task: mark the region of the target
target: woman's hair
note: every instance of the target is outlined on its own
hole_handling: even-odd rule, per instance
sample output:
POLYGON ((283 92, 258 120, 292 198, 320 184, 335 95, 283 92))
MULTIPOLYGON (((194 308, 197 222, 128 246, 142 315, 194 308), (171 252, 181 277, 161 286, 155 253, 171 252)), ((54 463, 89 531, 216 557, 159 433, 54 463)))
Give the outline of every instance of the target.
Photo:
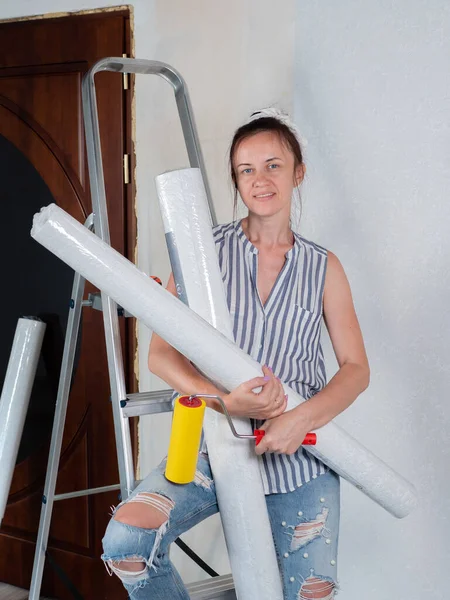
MULTIPOLYGON (((237 179, 233 164, 233 158, 239 144, 244 140, 256 134, 263 132, 271 132, 279 136, 280 141, 291 151, 294 157, 294 169, 303 164, 303 155, 301 147, 296 135, 288 126, 275 117, 267 116, 262 116, 243 125, 236 130, 231 145, 229 155, 229 163, 232 181, 234 188, 234 220, 236 217, 238 192, 237 179)), ((295 179, 294 184, 296 188, 295 179)))

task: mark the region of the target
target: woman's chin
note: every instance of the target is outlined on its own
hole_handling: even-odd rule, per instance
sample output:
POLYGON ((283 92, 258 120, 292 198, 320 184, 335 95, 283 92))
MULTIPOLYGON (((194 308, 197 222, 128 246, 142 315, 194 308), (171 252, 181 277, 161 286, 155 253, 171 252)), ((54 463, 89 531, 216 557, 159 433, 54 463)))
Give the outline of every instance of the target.
POLYGON ((261 203, 256 205, 252 203, 252 206, 247 206, 249 213, 255 216, 264 217, 271 217, 277 215, 282 211, 282 207, 271 205, 268 203, 265 204, 261 203))

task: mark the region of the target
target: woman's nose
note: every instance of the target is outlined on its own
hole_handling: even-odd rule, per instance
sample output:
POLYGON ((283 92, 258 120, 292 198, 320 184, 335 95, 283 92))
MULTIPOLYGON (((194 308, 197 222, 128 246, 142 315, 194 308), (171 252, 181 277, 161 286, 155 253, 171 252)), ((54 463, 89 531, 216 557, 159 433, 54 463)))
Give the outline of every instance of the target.
POLYGON ((254 176, 253 184, 254 186, 258 186, 263 185, 267 183, 268 179, 266 174, 262 172, 256 172, 254 176))

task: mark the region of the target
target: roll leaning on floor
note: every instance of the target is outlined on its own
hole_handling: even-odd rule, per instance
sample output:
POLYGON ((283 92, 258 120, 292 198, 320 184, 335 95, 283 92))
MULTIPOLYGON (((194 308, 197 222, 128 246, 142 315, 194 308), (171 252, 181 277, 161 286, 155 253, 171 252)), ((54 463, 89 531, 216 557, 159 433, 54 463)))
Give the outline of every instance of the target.
POLYGON ((18 452, 41 349, 46 326, 46 324, 36 317, 27 317, 18 320, 0 400, 0 524, 3 519, 18 452))

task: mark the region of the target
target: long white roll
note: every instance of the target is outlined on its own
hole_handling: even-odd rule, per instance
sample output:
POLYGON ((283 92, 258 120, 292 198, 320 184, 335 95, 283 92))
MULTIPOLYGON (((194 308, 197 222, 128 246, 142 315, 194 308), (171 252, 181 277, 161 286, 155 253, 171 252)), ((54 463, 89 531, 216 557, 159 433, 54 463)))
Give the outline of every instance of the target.
MULTIPOLYGON (((204 419, 204 432, 216 488, 218 501, 237 597, 243 600, 282 600, 283 594, 257 457, 251 445, 233 437, 225 417, 215 411, 207 410, 204 419)), ((232 327, 212 234, 212 227, 204 183, 199 169, 185 169, 162 174, 155 179, 166 237, 179 296, 199 315, 229 339, 233 339, 232 327)), ((237 432, 252 435, 249 419, 235 419, 237 432)))
POLYGON ((46 326, 43 322, 36 318, 31 317, 18 320, 0 400, 0 524, 4 515, 26 416, 46 326))
MULTIPOLYGON (((195 364, 199 369, 225 389, 230 390, 244 382, 261 375, 261 366, 203 319, 138 269, 126 259, 53 203, 34 216, 32 237, 103 291, 159 335, 195 364)), ((308 450, 396 517, 406 517, 417 504, 415 487, 338 426, 332 422, 321 428, 316 447, 308 445, 308 450)), ((285 385, 288 396, 288 411, 305 400, 285 385)))

